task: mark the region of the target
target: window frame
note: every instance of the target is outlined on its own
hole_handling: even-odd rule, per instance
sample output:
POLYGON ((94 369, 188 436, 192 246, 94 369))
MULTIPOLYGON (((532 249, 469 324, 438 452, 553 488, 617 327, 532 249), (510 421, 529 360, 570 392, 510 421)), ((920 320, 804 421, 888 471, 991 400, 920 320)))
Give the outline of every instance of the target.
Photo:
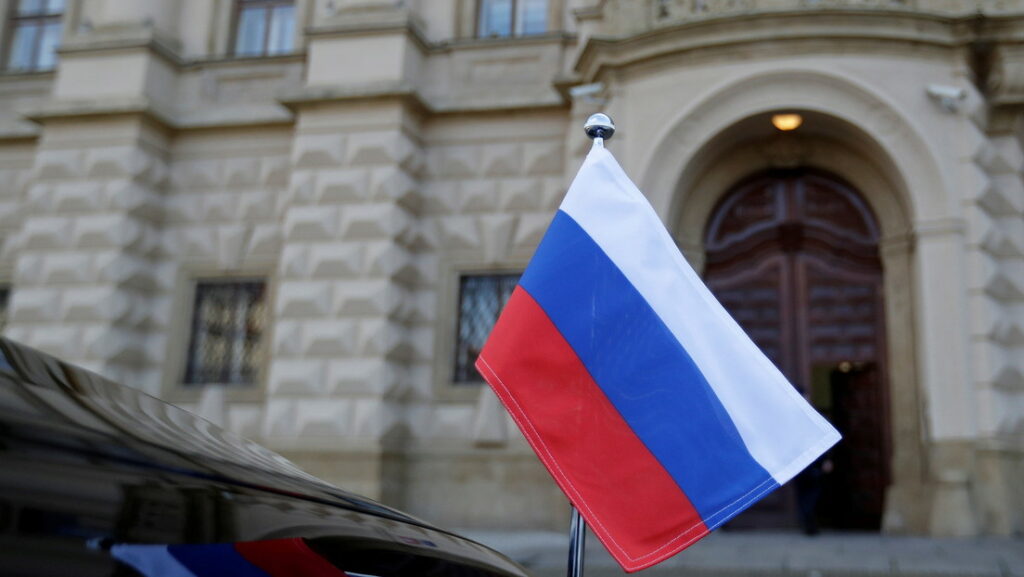
POLYGON ((184 377, 187 369, 197 285, 203 282, 261 280, 265 283, 266 316, 260 344, 260 360, 258 378, 251 385, 229 385, 224 387, 227 401, 244 403, 261 402, 265 397, 272 358, 272 348, 275 320, 273 309, 276 302, 277 280, 269 266, 249 266, 227 270, 214 265, 186 264, 179 269, 175 290, 170 303, 173 318, 168 333, 162 383, 162 397, 173 403, 193 403, 198 401, 207 387, 203 385, 185 384, 184 377), (177 314, 182 310, 186 314, 177 314))
POLYGON ((299 0, 233 0, 231 11, 230 34, 226 53, 233 58, 260 58, 277 57, 291 55, 297 52, 300 39, 297 29, 292 31, 293 39, 293 44, 290 51, 272 54, 269 53, 269 39, 270 41, 273 8, 281 6, 293 6, 293 28, 296 27, 302 15, 299 9, 299 0), (243 8, 246 4, 257 6, 265 10, 265 27, 260 52, 243 54, 238 52, 237 44, 243 8))
MULTIPOLYGON (((32 67, 22 68, 13 68, 10 61, 16 31, 21 27, 21 23, 37 23, 41 28, 50 22, 58 24, 60 31, 60 40, 63 41, 64 32, 67 17, 70 11, 70 1, 66 0, 62 12, 18 15, 18 8, 22 0, 6 0, 2 5, 2 12, 4 19, 2 30, 2 50, 0 50, 0 70, 9 74, 22 74, 51 73, 57 68, 58 60, 56 56, 52 67, 41 67, 37 65, 44 36, 39 35, 33 43, 33 51, 31 59, 32 67)), ((58 47, 64 42, 58 42, 58 47)))
POLYGON ((437 292, 437 314, 433 324, 434 342, 433 363, 434 398, 441 403, 475 403, 479 398, 481 387, 487 387, 486 383, 456 383, 454 379, 456 346, 458 336, 460 279, 465 275, 523 274, 535 247, 528 249, 515 249, 499 261, 483 262, 477 252, 464 250, 445 255, 439 264, 439 282, 433 287, 437 292))
POLYGON ((556 9, 559 4, 558 0, 547 0, 546 6, 547 10, 545 30, 539 33, 524 34, 516 33, 519 3, 524 0, 511 0, 510 33, 504 36, 497 35, 483 36, 480 29, 481 21, 481 14, 484 3, 489 0, 474 0, 474 7, 473 38, 481 40, 503 40, 542 37, 551 33, 558 29, 556 17, 558 13, 556 9))
POLYGON ((225 278, 217 277, 210 277, 195 279, 192 285, 193 290, 192 305, 189 311, 189 319, 185 351, 184 368, 180 379, 183 387, 200 389, 210 385, 232 388, 251 388, 257 386, 264 378, 263 367, 266 363, 265 333, 269 320, 271 303, 267 302, 269 281, 265 277, 251 276, 225 278), (262 298, 264 310, 261 330, 256 348, 259 355, 255 377, 251 382, 190 381, 189 373, 192 368, 192 357, 194 341, 200 334, 197 324, 197 307, 201 286, 232 285, 236 288, 243 284, 258 284, 262 284, 262 298))
POLYGON ((457 366, 457 359, 461 346, 460 340, 463 317, 462 313, 463 281, 470 277, 509 277, 514 276, 518 277, 516 283, 517 285, 524 271, 511 271, 507 270, 496 272, 464 271, 459 273, 456 285, 455 312, 455 329, 452 336, 452 353, 450 357, 452 377, 451 382, 452 386, 458 388, 476 388, 486 382, 482 377, 478 380, 456 380, 457 366))

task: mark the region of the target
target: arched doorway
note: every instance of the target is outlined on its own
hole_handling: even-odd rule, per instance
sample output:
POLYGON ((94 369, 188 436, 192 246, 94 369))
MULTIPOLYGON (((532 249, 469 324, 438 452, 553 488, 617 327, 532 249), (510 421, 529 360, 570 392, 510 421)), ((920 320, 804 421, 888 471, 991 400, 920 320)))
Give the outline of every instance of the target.
MULTIPOLYGON (((890 441, 888 420, 882 271, 878 248, 879 232, 877 221, 860 194, 836 176, 807 169, 763 172, 738 184, 722 198, 709 220, 705 236, 706 259, 705 280, 713 292, 753 339, 799 389, 841 432, 845 438, 829 455, 833 470, 824 476, 824 488, 818 509, 821 525, 832 528, 877 530, 880 526, 889 472, 890 441)), ((733 527, 794 527, 797 523, 795 491, 791 483, 734 521, 733 527)))

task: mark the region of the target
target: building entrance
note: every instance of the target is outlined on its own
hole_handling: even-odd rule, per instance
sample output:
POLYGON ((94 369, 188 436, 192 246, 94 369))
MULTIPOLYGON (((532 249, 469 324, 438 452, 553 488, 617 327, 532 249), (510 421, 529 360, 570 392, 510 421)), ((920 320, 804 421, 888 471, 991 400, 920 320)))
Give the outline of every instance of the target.
POLYGON ((791 482, 731 522, 731 528, 815 528, 878 530, 881 520, 884 492, 889 480, 890 429, 888 422, 882 270, 878 250, 878 224, 863 198, 850 186, 833 176, 808 169, 762 173, 740 183, 724 197, 713 213, 705 234, 707 284, 744 329, 810 402, 842 432, 844 439, 796 482, 791 482), (811 502, 815 502, 813 517, 798 515, 811 502))

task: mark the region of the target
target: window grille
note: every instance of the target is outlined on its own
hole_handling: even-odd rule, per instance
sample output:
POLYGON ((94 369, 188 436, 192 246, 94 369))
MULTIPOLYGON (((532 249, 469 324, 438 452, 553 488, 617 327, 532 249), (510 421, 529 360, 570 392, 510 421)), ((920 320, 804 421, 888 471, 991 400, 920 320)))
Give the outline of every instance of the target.
POLYGON ((49 70, 55 68, 57 57, 56 50, 60 43, 62 27, 61 20, 65 5, 64 0, 16 0, 12 5, 9 21, 6 69, 14 71, 30 71, 49 70))
POLYGON ((483 378, 473 366, 499 315, 512 293, 520 278, 520 273, 508 274, 464 275, 460 278, 457 334, 453 381, 457 384, 469 384, 483 382, 483 378))
POLYGON ((548 0, 479 0, 478 7, 478 37, 501 37, 535 35, 547 32, 548 18, 548 0))
POLYGON ((281 0, 238 0, 236 7, 234 53, 238 56, 264 56, 291 53, 294 49, 295 39, 295 6, 293 1, 281 0))
POLYGON ((184 381, 186 385, 214 384, 252 385, 257 382, 262 362, 262 341, 266 320, 266 284, 263 280, 200 281, 196 287, 187 363, 184 381))

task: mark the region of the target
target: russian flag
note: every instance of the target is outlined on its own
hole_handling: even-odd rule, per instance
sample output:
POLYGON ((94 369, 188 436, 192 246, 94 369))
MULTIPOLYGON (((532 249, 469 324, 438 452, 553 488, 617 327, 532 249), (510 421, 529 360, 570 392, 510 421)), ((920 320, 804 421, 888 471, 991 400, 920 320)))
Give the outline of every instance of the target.
POLYGON ((214 544, 154 545, 117 544, 111 547, 111 554, 117 559, 129 565, 146 577, 346 577, 345 573, 316 553, 300 538, 214 544))
POLYGON ((591 150, 475 364, 504 404, 547 469, 615 559, 629 573, 649 567, 681 551, 793 477, 839 440, 839 433, 813 409, 725 311, 682 256, 657 214, 607 150, 599 145, 591 150))

